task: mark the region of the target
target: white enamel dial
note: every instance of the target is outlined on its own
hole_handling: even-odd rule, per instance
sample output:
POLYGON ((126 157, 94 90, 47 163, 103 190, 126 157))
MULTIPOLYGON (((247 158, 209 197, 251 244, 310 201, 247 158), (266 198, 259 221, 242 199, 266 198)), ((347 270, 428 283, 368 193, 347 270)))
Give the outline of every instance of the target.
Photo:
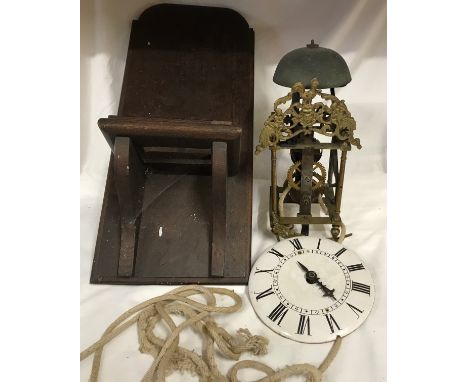
POLYGON ((249 277, 249 297, 255 311, 260 319, 270 328, 281 335, 297 341, 309 343, 319 343, 332 341, 338 336, 345 336, 359 327, 366 319, 372 307, 374 299, 374 284, 370 273, 361 260, 354 252, 331 240, 316 237, 302 236, 280 241, 262 255, 255 264, 249 277))

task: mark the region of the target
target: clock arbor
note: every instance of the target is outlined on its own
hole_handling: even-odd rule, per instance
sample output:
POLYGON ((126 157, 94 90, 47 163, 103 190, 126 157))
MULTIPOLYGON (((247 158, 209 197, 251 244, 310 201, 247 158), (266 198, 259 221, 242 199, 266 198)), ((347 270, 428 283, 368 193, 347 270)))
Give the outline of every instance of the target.
POLYGON ((256 149, 256 155, 268 147, 271 153, 270 222, 271 230, 278 239, 297 236, 294 225, 300 223, 302 235, 309 235, 309 224, 331 224, 332 239, 340 242, 344 237, 343 223, 341 217, 341 207, 347 154, 353 146, 361 148, 360 140, 354 137, 356 123, 344 101, 335 96, 335 89, 347 85, 351 80, 349 69, 343 57, 331 49, 320 47, 313 41, 305 47, 293 50, 285 55, 278 64, 273 79, 276 84, 291 88, 288 94, 276 100, 273 106, 273 110, 265 122, 256 149), (284 178, 282 184, 278 185, 277 157, 280 150, 289 150, 291 164, 284 178), (288 203, 299 205, 299 211, 296 216, 286 216, 284 206, 288 203), (312 203, 320 203, 327 216, 313 216, 311 212, 312 203), (327 150, 329 155, 324 155, 327 150))

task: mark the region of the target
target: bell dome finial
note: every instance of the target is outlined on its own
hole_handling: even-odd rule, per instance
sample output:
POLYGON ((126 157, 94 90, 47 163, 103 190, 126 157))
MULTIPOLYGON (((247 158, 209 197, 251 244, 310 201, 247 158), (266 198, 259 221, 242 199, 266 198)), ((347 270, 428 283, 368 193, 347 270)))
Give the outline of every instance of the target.
POLYGON ((310 89, 311 80, 315 78, 319 81, 318 88, 323 89, 343 87, 351 81, 351 77, 349 69, 343 57, 335 51, 327 48, 321 47, 313 40, 305 47, 295 49, 284 55, 279 62, 274 73, 273 80, 276 84, 291 88, 295 83, 300 82, 308 89, 310 89))

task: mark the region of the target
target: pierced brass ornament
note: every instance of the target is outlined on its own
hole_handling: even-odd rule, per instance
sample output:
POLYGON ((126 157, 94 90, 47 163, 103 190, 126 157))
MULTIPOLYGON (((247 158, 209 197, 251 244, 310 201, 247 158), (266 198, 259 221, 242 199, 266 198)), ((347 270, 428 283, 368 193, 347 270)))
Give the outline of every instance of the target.
POLYGON ((274 104, 273 111, 265 122, 262 130, 260 134, 259 145, 256 146, 256 154, 258 154, 266 148, 278 146, 281 142, 285 142, 297 136, 302 135, 306 136, 311 135, 315 132, 330 137, 336 137, 341 141, 346 141, 360 149, 361 147, 360 140, 354 137, 354 131, 356 128, 356 123, 347 108, 344 101, 331 94, 324 93, 318 88, 318 83, 317 79, 312 79, 310 90, 305 90, 303 83, 295 83, 287 95, 276 100, 274 104), (290 101, 292 101, 290 105, 283 111, 279 106, 290 101), (311 103, 318 96, 322 101, 311 103), (293 101, 293 95, 297 95, 299 101, 293 101), (330 104, 326 104, 328 100, 330 104))
POLYGON ((282 238, 295 237, 299 235, 297 231, 295 229, 293 224, 286 225, 284 224, 279 223, 279 218, 277 214, 273 213, 271 217, 271 230, 272 232, 277 238, 282 237, 282 238))

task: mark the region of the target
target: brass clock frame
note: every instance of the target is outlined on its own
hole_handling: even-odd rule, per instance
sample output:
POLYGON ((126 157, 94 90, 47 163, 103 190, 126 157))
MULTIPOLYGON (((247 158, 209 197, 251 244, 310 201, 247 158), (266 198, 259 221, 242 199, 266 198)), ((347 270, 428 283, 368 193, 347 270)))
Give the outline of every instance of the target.
MULTIPOLYGON (((268 148, 271 153, 270 221, 271 230, 278 239, 291 237, 299 235, 294 228, 295 223, 302 225, 301 233, 308 236, 310 224, 332 224, 331 232, 333 240, 338 241, 342 232, 341 208, 347 153, 354 146, 361 150, 360 140, 354 137, 356 123, 344 102, 334 95, 334 89, 328 94, 319 89, 319 81, 315 78, 311 81, 309 90, 300 82, 295 83, 287 95, 276 100, 272 112, 265 122, 259 138, 259 143, 256 147, 256 155, 268 148), (294 173, 290 170, 283 186, 278 186, 277 163, 277 154, 279 150, 291 150, 300 158, 301 164, 300 184, 296 188, 292 185, 294 173), (319 161, 323 150, 330 150, 327 179, 321 183, 324 173, 314 172, 314 168, 323 168, 319 161), (295 216, 283 216, 282 203, 299 203, 299 213, 295 216), (328 216, 312 216, 311 203, 320 203, 324 206, 328 216), (314 138, 315 134, 331 138, 331 142, 323 143, 314 138), (284 110, 280 107, 290 102, 289 106, 284 110), (341 151, 340 162, 338 166, 338 151, 341 151)), ((299 162, 294 160, 297 169, 299 162)))

